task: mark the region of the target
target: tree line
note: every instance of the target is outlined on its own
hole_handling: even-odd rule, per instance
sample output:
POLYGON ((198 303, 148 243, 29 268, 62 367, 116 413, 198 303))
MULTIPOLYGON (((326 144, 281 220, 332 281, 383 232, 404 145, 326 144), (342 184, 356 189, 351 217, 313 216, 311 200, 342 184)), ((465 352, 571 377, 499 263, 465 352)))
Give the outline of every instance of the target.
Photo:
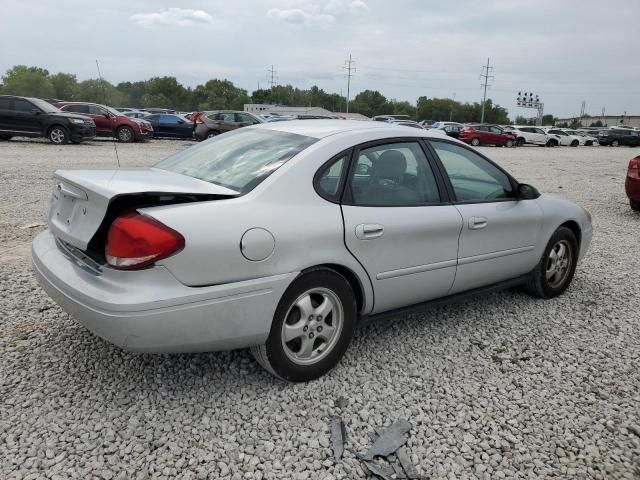
MULTIPOLYGON (((228 109, 242 110, 245 103, 264 103, 288 106, 308 106, 321 107, 334 112, 345 112, 347 99, 341 95, 327 92, 316 86, 304 90, 290 85, 277 85, 267 89, 259 89, 250 93, 244 89, 237 87, 227 79, 212 79, 193 88, 183 85, 174 77, 168 76, 151 78, 143 81, 112 83, 99 79, 78 80, 75 74, 62 72, 53 74, 44 68, 16 65, 3 75, 0 93, 61 100, 94 102, 118 107, 123 106, 142 108, 153 107, 169 108, 181 111, 228 109)), ((401 114, 417 120, 472 122, 481 120, 481 103, 464 103, 446 98, 419 97, 415 105, 405 100, 389 99, 377 90, 366 90, 356 95, 350 102, 349 111, 359 113, 369 117, 385 114, 401 114)), ((485 121, 489 123, 509 124, 508 110, 488 99, 485 104, 485 121)))

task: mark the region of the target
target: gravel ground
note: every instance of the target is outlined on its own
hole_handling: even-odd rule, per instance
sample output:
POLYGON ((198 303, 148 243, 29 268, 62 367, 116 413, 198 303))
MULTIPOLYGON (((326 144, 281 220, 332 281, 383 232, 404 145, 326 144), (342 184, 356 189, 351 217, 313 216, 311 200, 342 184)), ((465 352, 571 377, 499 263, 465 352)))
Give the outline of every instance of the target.
MULTIPOLYGON (((0 360, 0 479, 70 478, 133 479, 143 478, 328 479, 369 477, 354 455, 367 449, 373 429, 403 416, 413 424, 407 447, 420 472, 431 478, 640 478, 640 316, 638 312, 640 215, 631 212, 622 188, 627 163, 640 149, 618 148, 482 148, 484 152, 508 168, 520 180, 578 202, 594 214, 595 234, 590 252, 578 268, 573 285, 562 297, 549 301, 535 300, 516 289, 498 293, 463 304, 434 309, 361 328, 340 366, 320 380, 304 385, 283 384, 264 372, 246 351, 187 355, 141 355, 124 352, 89 334, 51 301, 36 284, 29 265, 29 241, 41 229, 52 185, 51 174, 56 168, 116 165, 111 141, 61 147, 34 141, 14 141, 0 144, 0 360), (329 446, 329 418, 336 413, 344 418, 349 436, 344 462, 334 464, 329 446), (350 401, 340 409, 334 402, 342 394, 350 401)), ((118 145, 121 165, 149 165, 189 142, 154 141, 146 144, 118 145)))

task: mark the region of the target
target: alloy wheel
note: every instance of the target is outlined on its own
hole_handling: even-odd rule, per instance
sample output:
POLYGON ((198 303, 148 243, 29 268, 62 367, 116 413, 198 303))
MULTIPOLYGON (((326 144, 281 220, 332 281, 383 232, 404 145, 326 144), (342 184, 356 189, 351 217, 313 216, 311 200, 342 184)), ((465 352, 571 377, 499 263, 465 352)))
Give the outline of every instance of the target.
POLYGON ((572 246, 565 240, 561 240, 555 244, 549 253, 546 266, 546 277, 549 284, 552 288, 557 288, 563 284, 567 278, 571 269, 573 258, 572 246))
POLYGON ((281 340, 284 351, 289 360, 299 365, 308 365, 316 363, 326 357, 332 350, 340 337, 344 321, 344 311, 339 297, 330 289, 317 287, 307 290, 297 298, 288 311, 282 325, 281 340))
POLYGON ((58 128, 54 128, 50 133, 49 137, 51 141, 55 144, 60 144, 64 143, 65 137, 65 133, 62 129, 58 128))

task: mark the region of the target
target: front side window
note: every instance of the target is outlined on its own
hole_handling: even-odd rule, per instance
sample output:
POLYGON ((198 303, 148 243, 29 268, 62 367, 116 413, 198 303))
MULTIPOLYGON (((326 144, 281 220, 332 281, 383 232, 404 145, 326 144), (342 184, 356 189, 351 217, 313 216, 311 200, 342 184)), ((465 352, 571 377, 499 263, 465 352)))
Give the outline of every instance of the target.
POLYGON ((89 105, 88 108, 89 111, 88 112, 89 114, 98 115, 102 115, 106 113, 106 111, 100 107, 99 107, 95 105, 89 105))
POLYGON ((476 153, 462 146, 442 142, 432 141, 431 143, 442 163, 453 187, 458 202, 480 202, 513 198, 514 194, 512 186, 508 176, 498 168, 476 153))
POLYGON ((270 130, 246 129, 236 129, 235 131, 219 135, 207 141, 179 152, 158 163, 155 167, 200 179, 235 191, 241 194, 249 192, 276 170, 294 156, 316 142, 316 138, 295 134, 270 130))
POLYGON ((171 115, 161 115, 160 118, 160 123, 162 124, 171 125, 175 125, 179 124, 179 120, 178 117, 171 115))
POLYGON ((259 123, 259 122, 249 115, 247 114, 237 114, 238 120, 238 122, 243 122, 252 125, 259 123))
POLYGON ((440 197, 435 177, 420 145, 416 142, 404 142, 380 145, 366 149, 360 150, 350 178, 350 188, 353 204, 364 206, 409 206, 431 204, 436 204, 440 202, 440 197))
POLYGON ((22 99, 14 99, 14 109, 15 111, 24 112, 30 112, 34 109, 36 108, 32 103, 26 100, 22 99))
POLYGON ((499 134, 503 133, 502 129, 498 128, 500 127, 495 127, 493 126, 489 128, 492 133, 497 133, 499 134))

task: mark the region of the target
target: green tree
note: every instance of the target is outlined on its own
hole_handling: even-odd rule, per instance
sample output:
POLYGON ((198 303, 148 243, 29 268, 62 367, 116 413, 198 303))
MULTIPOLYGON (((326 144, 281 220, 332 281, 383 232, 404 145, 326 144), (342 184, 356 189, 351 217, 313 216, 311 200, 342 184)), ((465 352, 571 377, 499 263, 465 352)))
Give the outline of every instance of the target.
POLYGON ((3 77, 2 93, 9 94, 45 98, 50 98, 54 96, 54 87, 49 77, 49 72, 45 69, 37 67, 28 67, 24 65, 17 65, 7 71, 3 77))
POLYGON ((208 81, 203 85, 199 85, 194 89, 193 94, 194 105, 200 110, 231 109, 243 110, 243 105, 250 102, 250 98, 245 90, 235 87, 233 83, 228 80, 213 79, 208 81))
POLYGON ((112 106, 120 106, 126 103, 127 97, 115 87, 107 81, 98 79, 89 79, 79 83, 77 93, 78 100, 97 103, 112 106))
POLYGON ((387 110, 388 104, 386 97, 376 90, 375 91, 369 90, 365 90, 357 95, 350 104, 350 111, 359 113, 368 117, 389 113, 387 110))
POLYGON ((549 114, 545 114, 547 115, 543 115, 541 121, 542 125, 554 125, 556 120, 556 119, 553 115, 549 114))
POLYGON ((602 122, 599 120, 595 121, 597 122, 592 122, 590 125, 590 127, 602 127, 604 126, 602 122))
POLYGON ((50 76, 50 81, 53 86, 54 90, 53 96, 57 99, 66 100, 76 100, 78 85, 76 75, 68 73, 59 72, 59 73, 50 76))

